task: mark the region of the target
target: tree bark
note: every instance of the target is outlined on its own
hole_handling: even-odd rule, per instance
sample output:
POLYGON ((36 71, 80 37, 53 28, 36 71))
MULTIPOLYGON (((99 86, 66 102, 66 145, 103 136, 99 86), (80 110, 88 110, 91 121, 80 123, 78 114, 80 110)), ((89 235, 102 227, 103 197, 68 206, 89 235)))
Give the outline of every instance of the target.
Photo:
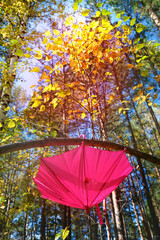
POLYGON ((141 227, 138 214, 135 204, 134 199, 133 201, 133 196, 130 185, 129 178, 127 178, 129 191, 130 193, 131 198, 134 211, 137 221, 138 227, 139 232, 141 240, 144 240, 144 237, 143 236, 141 227))
POLYGON ((115 213, 116 224, 118 235, 118 240, 125 240, 124 234, 123 233, 122 222, 120 216, 120 212, 117 200, 117 192, 115 189, 112 193, 113 204, 115 213))
MULTIPOLYGON (((145 213, 141 203, 140 202, 137 192, 137 188, 135 186, 136 179, 134 177, 134 181, 132 175, 130 175, 129 178, 131 179, 133 190, 135 195, 135 199, 137 202, 139 209, 143 224, 145 233, 147 240, 151 240, 153 239, 151 234, 150 229, 149 223, 146 219, 145 213)), ((139 188, 138 185, 137 187, 139 188)), ((139 194, 140 196, 140 191, 139 194)))
POLYGON ((154 22, 155 24, 158 28, 160 31, 160 19, 156 13, 153 9, 151 5, 150 6, 148 12, 150 17, 154 22))
POLYGON ((0 154, 2 154, 17 151, 27 149, 35 148, 40 147, 51 146, 70 145, 79 145, 83 142, 87 145, 89 146, 106 148, 107 149, 119 151, 124 150, 124 148, 126 148, 125 152, 136 157, 142 158, 155 164, 160 165, 160 160, 158 157, 152 156, 150 155, 129 147, 114 143, 107 141, 94 140, 75 138, 48 138, 50 139, 45 139, 29 141, 24 142, 20 143, 15 143, 11 144, 3 145, 0 146, 0 154))
POLYGON ((40 236, 40 240, 45 240, 45 229, 46 221, 45 210, 45 206, 46 200, 44 199, 42 199, 41 214, 41 223, 40 236))

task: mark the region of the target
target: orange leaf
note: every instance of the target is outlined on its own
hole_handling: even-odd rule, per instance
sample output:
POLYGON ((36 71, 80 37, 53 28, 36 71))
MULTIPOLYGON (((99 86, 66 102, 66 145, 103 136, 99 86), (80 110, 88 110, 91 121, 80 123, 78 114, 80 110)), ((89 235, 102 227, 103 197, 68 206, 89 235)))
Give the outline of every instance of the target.
POLYGON ((52 56, 47 55, 45 60, 48 61, 50 61, 52 58, 52 56))
POLYGON ((43 72, 41 76, 41 79, 50 79, 50 78, 47 74, 46 72, 43 72))

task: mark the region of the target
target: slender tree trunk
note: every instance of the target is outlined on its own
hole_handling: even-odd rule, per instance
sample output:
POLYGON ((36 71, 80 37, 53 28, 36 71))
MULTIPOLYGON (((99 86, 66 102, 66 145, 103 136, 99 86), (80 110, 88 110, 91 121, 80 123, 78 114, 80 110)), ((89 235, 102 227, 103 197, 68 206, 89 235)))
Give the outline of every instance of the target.
POLYGON ((120 214, 120 212, 117 200, 117 193, 115 189, 112 193, 113 204, 115 213, 116 223, 117 230, 118 234, 118 240, 125 240, 122 228, 122 224, 120 214))
POLYGON ((45 237, 45 233, 46 219, 45 212, 46 200, 44 199, 42 199, 41 214, 41 223, 40 236, 40 240, 45 240, 46 238, 45 237))
POLYGON ((24 240, 28 239, 27 238, 27 234, 28 222, 28 212, 25 213, 25 218, 24 231, 24 240))
POLYGON ((153 239, 150 232, 150 226, 147 220, 146 221, 146 217, 142 207, 142 205, 139 201, 139 199, 135 185, 135 183, 136 179, 133 180, 132 175, 129 176, 129 177, 131 180, 134 193, 136 201, 138 205, 139 209, 143 224, 146 237, 147 237, 147 240, 151 240, 153 239))
POLYGON ((113 202, 113 198, 112 193, 108 196, 110 197, 111 207, 111 211, 113 224, 115 236, 115 239, 118 240, 118 234, 116 222, 115 211, 113 202))
POLYGON ((131 198, 134 211, 137 221, 138 227, 139 232, 141 240, 144 240, 141 227, 138 214, 135 204, 134 199, 133 201, 133 196, 130 185, 129 179, 127 176, 128 186, 131 198))
MULTIPOLYGON (((125 202, 128 203, 127 209, 128 209, 130 219, 132 228, 133 229, 132 232, 133 230, 133 235, 134 239, 138 239, 137 238, 136 230, 134 230, 138 227, 134 225, 136 224, 133 222, 133 218, 131 212, 132 214, 131 207, 130 200, 128 200, 128 196, 127 196, 126 191, 128 193, 128 188, 127 191, 125 190, 123 194, 124 194, 125 202)), ((128 230, 129 232, 129 227, 128 230)))

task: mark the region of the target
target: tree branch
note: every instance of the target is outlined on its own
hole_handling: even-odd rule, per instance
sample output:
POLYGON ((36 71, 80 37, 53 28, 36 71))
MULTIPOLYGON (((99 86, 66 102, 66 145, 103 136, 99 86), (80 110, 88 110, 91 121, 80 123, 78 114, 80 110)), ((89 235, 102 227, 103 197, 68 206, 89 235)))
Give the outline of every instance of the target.
POLYGON ((133 149, 129 147, 126 147, 122 145, 106 141, 93 140, 76 138, 68 138, 70 139, 62 138, 52 138, 48 139, 45 139, 28 141, 19 143, 15 143, 11 144, 3 145, 0 146, 0 154, 2 154, 16 151, 34 148, 49 146, 70 145, 80 145, 83 141, 86 145, 94 147, 102 147, 110 150, 114 150, 119 151, 125 149, 123 148, 127 148, 125 152, 136 157, 141 158, 142 158, 155 164, 160 165, 160 160, 158 157, 150 155, 146 153, 136 150, 133 149))

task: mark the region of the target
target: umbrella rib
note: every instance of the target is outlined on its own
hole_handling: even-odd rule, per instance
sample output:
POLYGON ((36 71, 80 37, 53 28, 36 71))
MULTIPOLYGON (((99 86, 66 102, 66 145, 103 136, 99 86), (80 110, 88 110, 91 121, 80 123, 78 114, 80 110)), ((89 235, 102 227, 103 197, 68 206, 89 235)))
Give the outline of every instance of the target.
MULTIPOLYGON (((67 191, 71 192, 78 201, 82 203, 81 204, 85 207, 83 203, 71 190, 71 189, 65 186, 56 175, 54 172, 55 171, 53 171, 49 168, 47 164, 44 165, 47 166, 48 170, 54 175, 57 180, 67 191)), ((43 159, 43 158, 42 157, 42 159, 43 159)))
MULTIPOLYGON (((103 188, 112 174, 114 170, 114 168, 113 166, 113 170, 112 171, 105 182, 102 186, 98 192, 96 196, 93 200, 91 204, 92 205, 95 200, 100 193, 103 188)), ((121 160, 122 155, 124 151, 122 151, 122 153, 114 164, 114 166, 118 163, 117 162, 121 160)))

